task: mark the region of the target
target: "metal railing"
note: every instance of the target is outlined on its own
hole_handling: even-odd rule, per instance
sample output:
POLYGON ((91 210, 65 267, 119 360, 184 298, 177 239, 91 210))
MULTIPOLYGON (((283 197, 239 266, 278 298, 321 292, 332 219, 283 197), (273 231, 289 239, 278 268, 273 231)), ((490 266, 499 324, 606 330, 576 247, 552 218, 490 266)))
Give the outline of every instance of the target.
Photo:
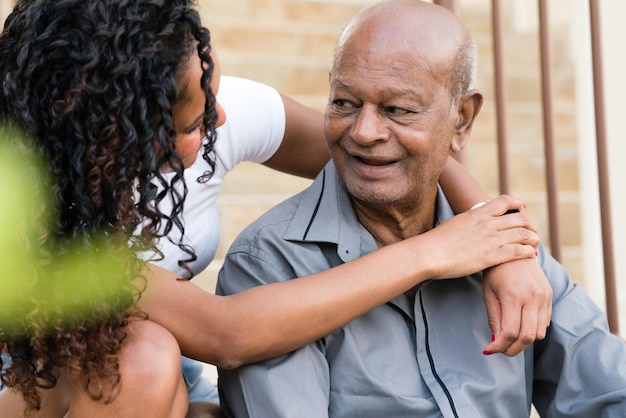
MULTIPOLYGON (((606 304, 606 312, 611 333, 619 334, 617 294, 610 203, 608 157, 605 120, 602 47, 600 36, 599 9, 598 0, 589 0, 591 46, 592 50, 593 82, 595 113, 596 140, 602 241, 606 304)), ((549 235, 551 253, 557 260, 561 260, 561 245, 559 228, 558 195, 555 155, 553 103, 551 76, 549 19, 547 0, 538 0, 539 34, 543 135, 545 161, 549 235)), ((504 70, 504 49, 503 14, 500 0, 491 0, 491 10, 494 64, 494 78, 499 179, 501 193, 509 193, 508 143, 506 123, 506 96, 504 70)), ((433 2, 457 12, 457 0, 435 0, 433 2)))

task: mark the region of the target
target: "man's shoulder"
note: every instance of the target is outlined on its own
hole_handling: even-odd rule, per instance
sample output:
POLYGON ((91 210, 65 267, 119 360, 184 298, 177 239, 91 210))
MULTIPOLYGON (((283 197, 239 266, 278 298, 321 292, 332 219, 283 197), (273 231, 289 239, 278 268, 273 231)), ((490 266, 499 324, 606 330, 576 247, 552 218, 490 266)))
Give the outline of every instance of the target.
POLYGON ((295 260, 288 255, 299 250, 283 238, 292 221, 301 199, 301 193, 288 199, 273 207, 249 225, 239 234, 230 247, 224 258, 218 278, 216 293, 222 295, 236 293, 251 287, 273 282, 289 280, 296 276, 289 262, 295 260))

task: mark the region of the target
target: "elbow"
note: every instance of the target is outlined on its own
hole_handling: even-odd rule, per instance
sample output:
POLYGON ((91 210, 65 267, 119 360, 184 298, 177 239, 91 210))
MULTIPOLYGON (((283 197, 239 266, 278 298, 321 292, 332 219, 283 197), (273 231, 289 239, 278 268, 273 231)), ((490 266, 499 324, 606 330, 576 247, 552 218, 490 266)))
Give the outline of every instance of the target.
POLYGON ((241 366, 258 360, 254 355, 254 350, 250 347, 245 338, 240 338, 236 337, 222 340, 222 344, 211 354, 213 364, 221 369, 228 370, 232 370, 241 366))
POLYGON ((226 370, 232 370, 246 364, 243 358, 227 348, 217 353, 213 353, 213 362, 215 366, 221 369, 226 370))
POLYGON ((209 340, 204 345, 205 351, 210 357, 212 363, 220 369, 231 370, 244 365, 270 358, 276 355, 276 344, 277 340, 268 329, 273 327, 264 326, 259 320, 250 320, 247 314, 243 315, 240 310, 241 303, 232 303, 233 300, 239 300, 236 295, 218 299, 217 302, 230 302, 221 305, 219 310, 222 320, 212 326, 209 340), (232 307, 237 307, 238 311, 233 311, 232 307))
POLYGON ((225 356, 227 357, 220 358, 217 360, 215 365, 219 368, 223 370, 232 370, 237 368, 243 365, 245 363, 239 359, 229 356, 225 356))

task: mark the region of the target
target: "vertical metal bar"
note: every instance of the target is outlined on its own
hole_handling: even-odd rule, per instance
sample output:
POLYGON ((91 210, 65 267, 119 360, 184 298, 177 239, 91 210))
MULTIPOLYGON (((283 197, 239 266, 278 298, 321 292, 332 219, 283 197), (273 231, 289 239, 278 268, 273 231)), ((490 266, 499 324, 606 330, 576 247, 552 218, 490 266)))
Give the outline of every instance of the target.
POLYGON ((600 26, 600 14, 598 0, 589 0, 592 55, 594 98, 596 137, 600 205, 603 251, 606 304, 607 316, 611 332, 619 335, 618 312, 616 280, 615 276, 611 210, 610 205, 610 195, 608 165, 608 152, 606 138, 604 88, 600 26))
POLYGON ((540 43, 541 73, 543 116, 544 146, 547 187, 548 215, 548 223, 551 253, 557 260, 561 260, 561 250, 559 226, 558 205, 558 193, 556 167, 554 146, 553 123, 550 47, 549 26, 549 20, 546 0, 538 0, 539 12, 539 27, 540 43))
POLYGON ((504 36, 503 29, 503 18, 499 0, 492 0, 493 51, 494 61, 494 82, 496 114, 497 141, 498 149, 498 165, 500 185, 500 193, 509 193, 508 164, 507 139, 506 118, 506 90, 504 77, 503 50, 502 40, 504 36))

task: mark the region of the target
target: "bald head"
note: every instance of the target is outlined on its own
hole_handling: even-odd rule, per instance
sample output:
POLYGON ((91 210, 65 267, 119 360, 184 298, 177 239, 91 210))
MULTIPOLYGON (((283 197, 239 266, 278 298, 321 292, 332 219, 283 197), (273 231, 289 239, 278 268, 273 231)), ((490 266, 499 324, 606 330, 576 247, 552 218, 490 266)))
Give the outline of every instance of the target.
POLYGON ((445 8, 418 0, 386 0, 366 8, 353 17, 340 36, 336 48, 333 68, 339 65, 347 55, 357 54, 365 57, 375 54, 380 58, 386 57, 391 65, 407 65, 438 73, 443 82, 449 83, 452 97, 456 97, 471 87, 475 63, 475 46, 469 33, 461 21, 451 12, 445 8))

